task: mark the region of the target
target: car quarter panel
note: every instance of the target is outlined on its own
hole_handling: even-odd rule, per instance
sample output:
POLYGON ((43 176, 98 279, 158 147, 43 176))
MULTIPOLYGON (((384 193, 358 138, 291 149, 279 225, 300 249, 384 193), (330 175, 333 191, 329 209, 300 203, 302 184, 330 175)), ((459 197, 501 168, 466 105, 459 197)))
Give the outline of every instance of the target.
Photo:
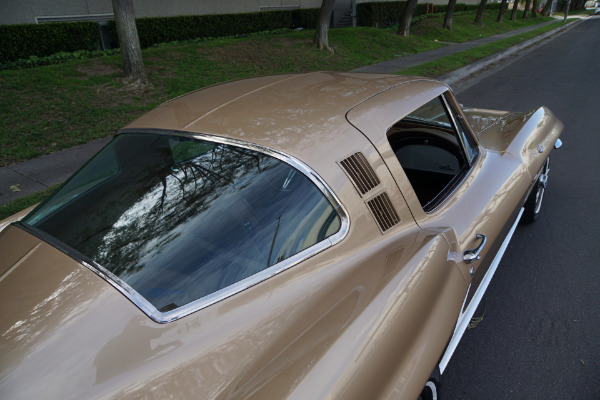
MULTIPOLYGON (((369 398, 386 398, 394 383, 411 396, 417 395, 429 373, 422 365, 434 365, 455 321, 454 314, 463 300, 459 293, 466 288, 465 283, 454 266, 448 265, 446 242, 439 236, 420 237, 416 240, 411 234, 402 239, 389 237, 374 244, 363 241, 343 243, 329 250, 338 252, 336 258, 321 252, 310 264, 289 270, 241 294, 173 323, 185 332, 185 351, 157 376, 153 380, 153 393, 159 397, 174 394, 181 398, 249 399, 276 398, 333 398, 364 399, 365 389, 369 398), (439 302, 435 312, 416 306, 422 301, 439 302), (405 354, 401 368, 388 370, 381 366, 394 367, 405 354), (428 255, 438 262, 433 269, 428 263, 428 255), (450 330, 439 328, 445 319, 450 330), (437 345, 425 346, 426 340, 431 340, 437 345), (441 291, 445 302, 437 296, 441 291), (399 329, 405 332, 398 338, 399 329), (404 355, 400 349, 409 349, 404 355)), ((118 396, 133 397, 148 394, 146 386, 120 392, 118 396)))
MULTIPOLYGON (((315 398, 337 397, 362 399, 366 389, 370 398, 384 398, 393 393, 417 394, 449 337, 466 285, 452 260, 448 260, 448 245, 440 234, 423 232, 413 224, 377 237, 364 236, 365 228, 372 223, 365 218, 358 218, 346 240, 303 263, 241 293, 169 324, 158 324, 152 321, 105 281, 59 251, 40 241, 40 247, 2 278, 2 366, 0 386, 5 398, 164 398, 170 395, 180 398, 264 398, 265 393, 281 398, 306 398, 306 393, 316 393, 315 398), (54 376, 69 376, 69 381, 54 380, 54 376)), ((4 249, 13 234, 29 236, 12 225, 3 233, 0 248, 4 249)))
POLYGON ((338 353, 335 357, 343 357, 342 362, 347 366, 336 371, 334 392, 324 391, 315 385, 311 387, 311 381, 318 382, 319 377, 330 373, 331 357, 325 358, 311 371, 311 379, 295 390, 293 398, 306 398, 305 394, 309 392, 311 398, 327 398, 330 393, 336 393, 332 398, 356 399, 375 398, 388 399, 417 398, 425 382, 434 368, 450 337, 459 312, 467 285, 452 260, 448 258, 448 243, 438 232, 420 230, 409 254, 403 262, 397 249, 379 251, 385 258, 385 275, 394 276, 389 286, 381 290, 340 340, 332 348, 332 355, 338 353), (389 274, 396 268, 402 268, 402 274, 389 274), (391 267, 393 260, 397 260, 397 267, 391 267))
POLYGON ((89 389, 102 381, 103 373, 117 374, 136 362, 132 359, 125 364, 102 365, 97 357, 99 350, 115 335, 119 333, 130 318, 140 318, 139 310, 103 280, 68 256, 46 243, 15 226, 10 226, 0 233, 0 264, 4 272, 0 278, 0 389, 3 399, 61 398, 90 398, 80 393, 93 393, 89 389), (20 244, 30 249, 24 253, 12 251, 20 244), (69 379, 56 379, 56 377, 69 377, 69 379), (3 257, 12 254, 16 256, 3 257))

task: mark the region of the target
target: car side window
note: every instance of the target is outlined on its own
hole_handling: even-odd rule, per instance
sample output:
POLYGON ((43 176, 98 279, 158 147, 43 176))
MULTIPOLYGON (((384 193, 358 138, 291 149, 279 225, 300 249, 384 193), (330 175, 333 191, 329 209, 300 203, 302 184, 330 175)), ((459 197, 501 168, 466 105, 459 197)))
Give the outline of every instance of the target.
POLYGON ((450 105, 443 95, 435 98, 414 111, 392 126, 387 133, 389 142, 397 158, 412 186, 425 212, 431 211, 439 205, 464 177, 477 156, 477 146, 459 115, 450 105))

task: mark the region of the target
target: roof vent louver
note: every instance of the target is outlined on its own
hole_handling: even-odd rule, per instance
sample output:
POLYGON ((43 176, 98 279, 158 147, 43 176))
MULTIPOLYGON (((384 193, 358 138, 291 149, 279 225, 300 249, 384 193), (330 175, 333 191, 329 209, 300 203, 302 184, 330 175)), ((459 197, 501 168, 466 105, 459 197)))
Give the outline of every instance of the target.
POLYGON ((363 154, 358 151, 340 162, 341 165, 351 179, 361 196, 365 194, 375 187, 379 185, 380 181, 375 172, 363 154))
POLYGON ((384 192, 367 201, 367 204, 378 224, 383 233, 401 221, 393 206, 386 192, 384 192))

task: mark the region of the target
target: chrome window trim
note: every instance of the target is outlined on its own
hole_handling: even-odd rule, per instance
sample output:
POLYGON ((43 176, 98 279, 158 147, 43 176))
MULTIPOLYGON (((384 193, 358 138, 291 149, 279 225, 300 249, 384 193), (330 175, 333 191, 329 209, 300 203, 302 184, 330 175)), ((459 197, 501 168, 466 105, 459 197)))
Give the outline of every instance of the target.
MULTIPOLYGON (((349 231, 350 222, 346 210, 331 189, 317 173, 301 161, 287 154, 264 146, 238 140, 200 133, 155 129, 123 129, 115 136, 131 133, 158 134, 168 136, 179 136, 239 147, 262 153, 275 158, 295 168, 311 180, 323 194, 335 210, 340 219, 340 229, 336 233, 292 256, 257 273, 233 284, 168 312, 161 312, 140 294, 124 281, 102 266, 62 243, 56 243, 56 240, 50 241, 52 245, 78 261, 88 269, 106 281, 126 297, 143 312, 154 321, 161 324, 172 322, 198 311, 232 296, 268 279, 329 248, 343 240, 349 231)), ((39 235, 40 231, 32 227, 27 226, 28 230, 39 235)))
MULTIPOLYGON (((447 200, 467 178, 480 156, 480 151, 477 146, 476 151, 472 160, 467 159, 468 153, 466 150, 466 144, 462 135, 457 130, 458 125, 453 111, 454 111, 447 97, 450 91, 447 91, 438 96, 442 98, 443 105, 446 109, 446 111, 451 120, 455 132, 461 144, 467 167, 461 178, 452 185, 452 189, 448 191, 446 195, 441 199, 437 203, 434 207, 427 211, 423 210, 427 216, 436 212, 437 209, 444 204, 447 200)), ((467 133, 473 138, 474 136, 467 126, 467 133)))
MULTIPOLYGON (((479 154, 478 149, 473 149, 478 152, 470 160, 468 157, 469 153, 466 149, 471 147, 466 142, 465 144, 465 139, 458 129, 459 124, 456 118, 456 112, 449 102, 446 94, 449 92, 445 92, 441 96, 448 115, 450 118, 453 125, 454 129, 463 149, 463 153, 466 161, 470 168, 472 167, 477 159, 479 154)), ((465 127, 470 135, 472 133, 465 127)))

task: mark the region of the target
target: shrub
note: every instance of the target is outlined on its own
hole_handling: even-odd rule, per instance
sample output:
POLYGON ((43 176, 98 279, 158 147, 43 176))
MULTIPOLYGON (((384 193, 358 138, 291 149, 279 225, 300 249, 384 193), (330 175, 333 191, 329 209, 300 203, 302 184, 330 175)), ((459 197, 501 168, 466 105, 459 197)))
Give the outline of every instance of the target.
POLYGON ((0 25, 0 63, 6 63, 35 56, 40 57, 45 57, 58 52, 73 52, 79 50, 95 51, 99 49, 100 41, 99 25, 95 22, 56 22, 58 23, 34 24, 0 25))
MULTIPOLYGON (((230 14, 145 18, 135 19, 141 46, 145 48, 160 43, 189 40, 191 39, 236 36, 258 32, 301 27, 313 30, 316 26, 319 9, 296 9, 294 10, 272 11, 238 14, 230 14)), ((97 22, 55 22, 57 23, 36 24, 0 25, 0 63, 5 68, 21 68, 52 63, 52 60, 58 61, 64 56, 56 53, 70 53, 80 51, 94 52, 100 48, 100 30, 97 22)), ((108 30, 116 42, 117 36, 114 21, 108 21, 108 30)), ((118 43, 114 42, 112 47, 118 47, 118 43)))
MULTIPOLYGON (((314 28, 319 9, 301 9, 297 10, 271 11, 239 14, 225 14, 167 17, 139 18, 136 22, 141 47, 146 48, 159 43, 188 40, 199 38, 223 37, 245 35, 256 32, 276 30, 301 26, 305 28, 314 28)), ((116 29, 114 21, 109 21, 108 28, 114 38, 117 38, 116 29)))
POLYGON ((381 28, 391 26, 398 23, 403 12, 406 3, 405 1, 397 2, 379 2, 361 3, 357 5, 357 25, 362 26, 376 27, 381 28))
POLYGON ((313 8, 311 9, 296 9, 292 11, 292 21, 291 28, 301 27, 305 29, 316 29, 320 11, 320 8, 313 8))
MULTIPOLYGON (((357 5, 357 25, 361 26, 378 27, 387 27, 398 24, 403 13, 406 1, 393 1, 391 2, 379 2, 361 3, 357 5)), ((434 4, 419 3, 415 8, 412 18, 417 18, 430 13, 438 14, 446 11, 447 5, 443 4, 434 5, 434 4)), ((460 3, 455 5, 455 12, 475 11, 479 5, 475 4, 464 4, 460 3)), ((485 8, 493 9, 491 4, 485 8)))

